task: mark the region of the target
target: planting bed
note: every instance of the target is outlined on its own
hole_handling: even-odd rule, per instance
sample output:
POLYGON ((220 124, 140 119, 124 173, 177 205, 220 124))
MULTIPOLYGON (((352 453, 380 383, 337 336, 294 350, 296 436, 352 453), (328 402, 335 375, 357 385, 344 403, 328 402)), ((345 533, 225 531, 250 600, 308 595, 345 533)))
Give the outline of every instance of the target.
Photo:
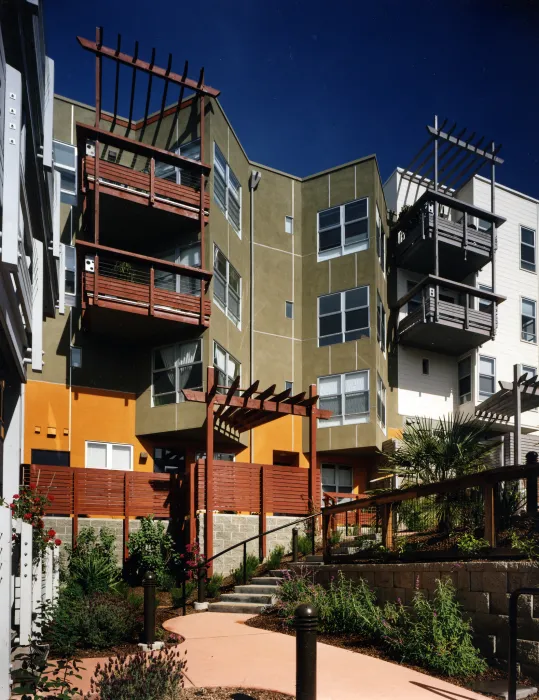
POLYGON ((290 700, 293 696, 272 691, 256 689, 236 688, 192 688, 183 690, 176 696, 178 700, 197 700, 202 697, 208 700, 290 700))

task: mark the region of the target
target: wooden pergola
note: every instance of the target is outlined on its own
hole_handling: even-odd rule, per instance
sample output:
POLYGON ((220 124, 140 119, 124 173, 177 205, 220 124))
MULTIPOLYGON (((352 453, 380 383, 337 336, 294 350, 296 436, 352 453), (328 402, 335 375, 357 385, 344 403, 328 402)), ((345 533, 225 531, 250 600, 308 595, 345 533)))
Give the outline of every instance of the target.
MULTIPOLYGON (((329 419, 333 412, 317 408, 318 396, 316 392, 316 385, 310 385, 308 398, 305 391, 291 396, 291 388, 275 394, 276 384, 259 391, 259 381, 255 381, 246 389, 239 388, 240 378, 236 377, 230 387, 216 384, 214 367, 207 367, 207 392, 183 388, 182 392, 186 400, 206 404, 206 457, 205 480, 206 496, 205 529, 204 541, 206 558, 211 558, 213 551, 213 523, 214 501, 213 497, 214 437, 215 429, 232 433, 242 433, 286 416, 301 416, 309 419, 309 469, 308 492, 309 500, 313 505, 316 501, 317 443, 317 419, 329 419)), ((194 517, 194 513, 190 513, 190 517, 194 517)))

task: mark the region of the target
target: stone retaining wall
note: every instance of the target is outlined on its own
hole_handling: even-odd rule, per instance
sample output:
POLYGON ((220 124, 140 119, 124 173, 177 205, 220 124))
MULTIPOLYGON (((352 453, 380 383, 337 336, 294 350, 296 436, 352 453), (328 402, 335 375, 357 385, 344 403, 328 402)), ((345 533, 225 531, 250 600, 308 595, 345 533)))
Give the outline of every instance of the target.
MULTIPOLYGON (((259 533, 260 516, 214 513, 214 527, 213 544, 214 554, 259 533)), ((213 572, 227 575, 240 566, 243 559, 243 547, 239 547, 215 560, 213 572)), ((291 549, 292 526, 267 536, 267 542, 266 546, 268 556, 277 545, 283 545, 287 554, 291 549)), ((296 521, 298 517, 276 516, 268 516, 266 520, 266 531, 296 521)), ((197 525, 198 539, 202 551, 204 547, 204 513, 199 513, 197 517, 197 525)), ((258 540, 254 540, 247 545, 247 553, 258 556, 259 552, 258 540)), ((298 529, 302 530, 301 524, 298 529)))
MULTIPOLYGON (((312 567, 295 565, 299 570, 308 571, 316 582, 326 586, 339 571, 348 579, 355 580, 362 578, 376 591, 380 602, 402 600, 404 604, 410 604, 416 590, 423 591, 429 598, 433 595, 436 579, 450 578, 457 589, 457 596, 474 629, 476 643, 485 657, 507 661, 509 633, 508 616, 509 594, 520 587, 539 587, 539 566, 531 562, 454 562, 450 563, 381 564, 341 565, 312 567)), ((523 672, 535 678, 539 678, 539 596, 526 595, 519 598, 517 657, 523 672)))

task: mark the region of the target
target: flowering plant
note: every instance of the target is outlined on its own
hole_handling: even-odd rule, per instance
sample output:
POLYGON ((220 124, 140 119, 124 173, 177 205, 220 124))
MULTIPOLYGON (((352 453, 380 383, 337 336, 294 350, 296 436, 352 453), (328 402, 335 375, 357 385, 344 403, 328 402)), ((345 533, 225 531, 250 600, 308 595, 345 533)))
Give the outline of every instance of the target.
POLYGON ((180 561, 182 562, 186 575, 187 581, 195 578, 198 580, 200 574, 206 573, 207 568, 205 556, 201 553, 199 542, 195 542, 192 544, 187 544, 185 553, 180 555, 180 561))
MULTIPOLYGON (((45 531, 45 524, 43 519, 48 505, 54 500, 54 496, 49 496, 39 492, 34 482, 28 486, 22 486, 20 492, 13 495, 13 500, 9 507, 14 518, 20 519, 32 526, 33 530, 33 548, 34 558, 38 560, 43 557, 47 548, 61 545, 61 540, 56 537, 56 532, 52 529, 45 531)), ((14 532, 13 539, 17 543, 19 539, 19 535, 14 532)))

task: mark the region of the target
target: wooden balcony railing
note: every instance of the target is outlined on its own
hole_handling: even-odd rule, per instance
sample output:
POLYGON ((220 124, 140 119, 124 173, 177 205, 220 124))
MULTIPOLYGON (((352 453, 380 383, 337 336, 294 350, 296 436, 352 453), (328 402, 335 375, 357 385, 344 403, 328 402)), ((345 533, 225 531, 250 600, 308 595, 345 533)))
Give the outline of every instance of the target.
POLYGON ((84 241, 77 241, 77 248, 87 256, 80 263, 81 271, 82 306, 98 306, 190 324, 208 326, 211 312, 211 302, 204 297, 205 287, 212 274, 202 270, 136 254, 100 246, 84 241))

